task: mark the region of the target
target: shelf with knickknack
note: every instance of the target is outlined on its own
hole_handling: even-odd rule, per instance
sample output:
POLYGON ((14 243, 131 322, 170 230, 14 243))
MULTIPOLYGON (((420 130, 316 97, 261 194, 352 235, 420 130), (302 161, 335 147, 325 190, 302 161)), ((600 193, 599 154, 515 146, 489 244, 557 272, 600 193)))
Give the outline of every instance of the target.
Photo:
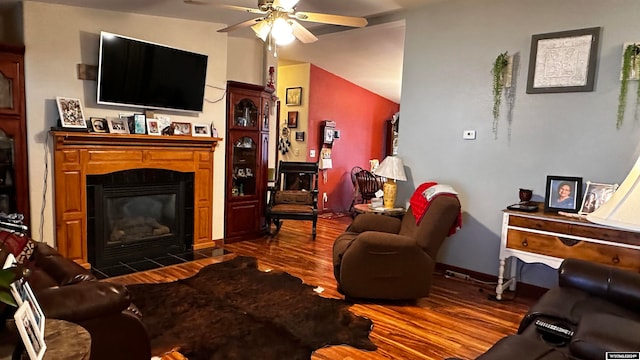
POLYGON ((225 191, 225 242, 232 242, 254 237, 266 230, 264 211, 266 200, 268 158, 269 114, 273 89, 269 89, 262 86, 229 81, 227 87, 227 172, 225 191))
POLYGON ((26 132, 26 124, 24 92, 24 47, 5 45, 0 44, 0 212, 11 213, 21 213, 24 217, 24 223, 28 224, 30 220, 29 201, 26 132))

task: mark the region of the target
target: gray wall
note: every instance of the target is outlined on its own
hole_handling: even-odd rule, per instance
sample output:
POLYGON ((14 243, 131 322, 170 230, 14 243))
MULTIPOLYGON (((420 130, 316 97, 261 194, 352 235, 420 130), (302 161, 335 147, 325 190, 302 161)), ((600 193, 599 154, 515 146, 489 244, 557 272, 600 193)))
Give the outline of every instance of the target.
MULTIPOLYGON (((440 262, 488 274, 497 274, 502 212, 507 205, 518 202, 518 188, 534 189, 534 199, 543 200, 547 175, 576 176, 595 182, 621 183, 640 152, 640 124, 633 116, 636 83, 629 86, 630 99, 624 124, 620 131, 615 127, 622 42, 640 41, 640 28, 637 24, 640 4, 637 0, 450 0, 432 4, 410 13, 407 18, 402 96, 399 155, 409 170, 409 181, 400 184, 400 196, 406 200, 420 183, 431 180, 453 185, 459 192, 464 214, 464 228, 446 242, 440 255, 440 262), (591 92, 544 94, 525 94, 531 36, 537 34, 602 26, 599 48, 595 90, 591 92), (519 62, 515 76, 515 98, 510 127, 504 100, 497 141, 492 133, 491 65, 496 56, 505 51, 518 56, 519 62), (477 130, 477 141, 462 140, 462 132, 467 129, 477 130)), ((555 271, 542 265, 524 265, 522 281, 543 286, 555 284, 555 271)))

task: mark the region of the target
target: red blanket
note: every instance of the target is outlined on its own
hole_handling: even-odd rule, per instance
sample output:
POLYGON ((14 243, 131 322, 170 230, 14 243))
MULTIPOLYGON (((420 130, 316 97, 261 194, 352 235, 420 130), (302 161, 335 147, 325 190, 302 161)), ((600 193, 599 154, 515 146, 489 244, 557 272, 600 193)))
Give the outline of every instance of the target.
MULTIPOLYGON (((414 193, 410 199, 410 204, 413 214, 416 219, 416 225, 419 225, 427 211, 429 207, 430 203, 423 194, 425 190, 439 183, 435 182, 427 182, 422 184, 416 189, 414 193)), ((452 226, 449 232, 448 236, 455 234, 456 231, 462 227, 462 215, 463 214, 459 213, 456 220, 452 226)), ((436 195, 430 200, 432 201, 438 196, 450 196, 455 197, 457 200, 458 198, 456 194, 441 193, 436 195)))

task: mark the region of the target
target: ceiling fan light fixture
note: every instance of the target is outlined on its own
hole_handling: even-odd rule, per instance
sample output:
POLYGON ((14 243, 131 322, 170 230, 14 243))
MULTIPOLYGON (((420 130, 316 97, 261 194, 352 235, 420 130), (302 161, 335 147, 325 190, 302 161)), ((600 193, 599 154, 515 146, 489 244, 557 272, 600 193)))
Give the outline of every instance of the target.
POLYGON ((262 41, 266 41, 268 35, 271 30, 271 25, 270 21, 262 21, 257 24, 251 27, 254 32, 255 32, 256 36, 262 40, 262 41))
POLYGON ((281 17, 275 19, 271 28, 271 35, 275 38, 276 44, 281 45, 285 45, 291 43, 296 38, 293 34, 293 30, 292 26, 288 21, 281 17))
POLYGON ((283 9, 287 11, 292 9, 296 6, 299 1, 300 0, 275 0, 273 4, 274 7, 278 7, 283 9))
POLYGON ((280 46, 287 45, 291 43, 295 40, 295 36, 291 33, 286 33, 278 37, 275 37, 276 43, 276 44, 280 46))

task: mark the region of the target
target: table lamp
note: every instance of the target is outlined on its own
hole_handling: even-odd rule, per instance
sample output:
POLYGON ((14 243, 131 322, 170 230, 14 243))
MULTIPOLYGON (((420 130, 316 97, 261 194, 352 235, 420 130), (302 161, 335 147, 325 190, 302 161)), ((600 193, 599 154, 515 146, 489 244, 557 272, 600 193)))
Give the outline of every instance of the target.
POLYGON ((640 218, 638 215, 640 212, 640 156, 630 172, 620 186, 609 199, 597 209, 586 216, 586 220, 596 223, 634 231, 640 231, 640 218))
POLYGON ((387 156, 377 168, 372 173, 387 179, 383 186, 384 198, 384 208, 394 208, 397 192, 397 185, 396 180, 405 181, 407 180, 405 175, 404 166, 401 159, 396 156, 387 156))

